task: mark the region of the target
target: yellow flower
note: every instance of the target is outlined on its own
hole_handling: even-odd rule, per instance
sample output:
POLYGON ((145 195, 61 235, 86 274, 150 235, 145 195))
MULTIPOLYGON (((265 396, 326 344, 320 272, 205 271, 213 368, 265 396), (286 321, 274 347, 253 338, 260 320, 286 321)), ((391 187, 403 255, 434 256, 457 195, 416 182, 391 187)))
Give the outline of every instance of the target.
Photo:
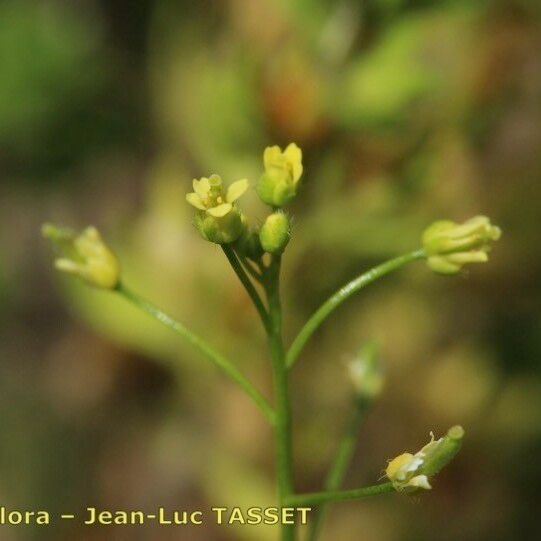
POLYGON ((499 239, 501 235, 501 229, 491 224, 489 218, 482 216, 477 216, 461 224, 450 221, 437 221, 427 228, 423 234, 422 241, 427 257, 428 266, 434 271, 441 274, 456 274, 461 270, 462 266, 468 263, 479 263, 488 261, 488 253, 491 247, 491 243, 499 239))
POLYGON ((71 230, 57 227, 51 224, 45 224, 42 228, 43 237, 50 239, 62 256, 55 260, 55 267, 59 270, 79 277, 92 286, 107 289, 113 289, 118 285, 120 278, 120 266, 116 256, 103 241, 97 229, 91 226, 86 228, 79 234, 71 230))
POLYGON ((421 488, 427 490, 431 489, 429 478, 436 474, 453 459, 460 449, 464 432, 463 428, 457 425, 451 428, 444 437, 435 440, 433 433, 431 433, 431 441, 415 454, 404 453, 391 460, 386 467, 385 474, 397 491, 411 491, 421 488))
POLYGON ((193 186, 194 192, 186 194, 186 198, 189 203, 196 208, 206 212, 210 215, 219 218, 223 217, 233 210, 233 203, 243 195, 248 188, 249 184, 247 179, 239 180, 231 184, 225 193, 221 177, 214 174, 208 178, 204 177, 199 180, 193 179, 193 186))
POLYGON ((195 225, 205 239, 218 244, 230 243, 238 239, 243 232, 244 224, 240 213, 234 203, 245 193, 249 185, 248 180, 244 179, 234 182, 225 190, 220 176, 212 174, 209 178, 193 179, 193 192, 186 194, 186 201, 200 211, 196 217, 195 225))
POLYGON ((278 146, 267 147, 264 152, 263 157, 264 166, 265 170, 257 185, 257 191, 260 198, 266 203, 274 207, 280 207, 289 202, 295 197, 299 181, 303 171, 302 160, 302 150, 294 143, 290 143, 283 152, 278 146))

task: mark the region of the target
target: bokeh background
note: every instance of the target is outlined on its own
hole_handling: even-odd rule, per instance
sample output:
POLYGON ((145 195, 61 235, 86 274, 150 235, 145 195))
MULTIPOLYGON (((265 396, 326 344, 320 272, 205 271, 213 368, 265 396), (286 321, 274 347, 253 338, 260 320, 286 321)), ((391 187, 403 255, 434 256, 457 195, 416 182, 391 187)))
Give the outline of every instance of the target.
MULTIPOLYGON (((307 347, 294 372, 296 487, 318 491, 352 399, 344 365, 367 339, 379 339, 386 370, 385 391, 365 422, 346 487, 376 482, 387 459, 425 444, 431 429, 439 434, 457 422, 467 429, 464 451, 422 497, 391 496, 333 506, 322 539, 382 541, 539 539, 541 455, 541 245, 539 241, 541 189, 541 5, 536 0, 196 0, 2 0, 0 10, 0 502, 8 508, 76 512, 89 505, 112 509, 205 509, 213 505, 261 505, 273 503, 271 437, 259 413, 241 393, 177 337, 110 294, 97 292, 53 274, 50 251, 38 234, 43 220, 79 227, 95 223, 121 256, 127 282, 226 351, 268 396, 270 377, 264 337, 253 309, 218 248, 199 239, 183 197, 193 177, 218 172, 228 181, 260 175, 262 150, 267 144, 297 142, 305 151, 304 189, 290 209, 296 224, 285 262, 286 337, 289 341, 318 304, 346 280, 383 259, 418 246, 421 229, 437 218, 461 220, 480 213, 490 215, 505 231, 489 262, 453 279, 434 276, 421 262, 377 283, 336 312, 307 347)), ((273 527, 217 527, 209 521, 204 527, 121 527, 83 528, 72 522, 43 527, 0 527, 0 540, 224 540, 269 541, 277 536, 273 527)), ((261 210, 253 196, 243 198, 244 211, 257 215, 261 210)))

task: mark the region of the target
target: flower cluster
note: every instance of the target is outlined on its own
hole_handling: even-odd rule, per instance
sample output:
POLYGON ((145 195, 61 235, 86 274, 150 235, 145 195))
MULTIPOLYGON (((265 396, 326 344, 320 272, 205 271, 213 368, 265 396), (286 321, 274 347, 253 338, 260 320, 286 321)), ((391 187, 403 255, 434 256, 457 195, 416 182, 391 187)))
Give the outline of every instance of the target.
POLYGON ((228 244, 235 243, 235 248, 247 257, 257 259, 265 252, 279 254, 285 249, 290 237, 290 222, 286 214, 279 209, 295 197, 302 172, 302 150, 294 143, 290 143, 283 152, 278 146, 266 147, 263 156, 264 171, 256 186, 256 191, 263 202, 271 206, 275 212, 267 216, 260 228, 250 228, 246 218, 237 207, 236 202, 245 193, 249 186, 248 180, 244 179, 232 183, 226 190, 220 176, 216 175, 193 180, 193 191, 186 196, 187 202, 197 209, 195 220, 195 227, 205 239, 216 244, 228 244))

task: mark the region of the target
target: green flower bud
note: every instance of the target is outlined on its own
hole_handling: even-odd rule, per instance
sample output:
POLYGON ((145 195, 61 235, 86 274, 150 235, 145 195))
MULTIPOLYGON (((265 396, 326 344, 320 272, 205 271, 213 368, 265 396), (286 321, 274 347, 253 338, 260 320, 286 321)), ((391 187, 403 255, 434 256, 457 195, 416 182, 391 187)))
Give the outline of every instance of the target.
POLYGON ((272 207, 281 207, 291 201, 296 195, 299 182, 303 170, 302 161, 302 150, 294 143, 292 143, 282 152, 279 146, 266 147, 263 157, 265 170, 256 187, 257 192, 261 200, 272 207))
POLYGON ((107 289, 113 289, 118 285, 120 278, 120 265, 115 255, 102 240, 98 230, 94 227, 88 227, 80 234, 68 229, 57 227, 51 224, 45 224, 42 228, 43 237, 50 239, 61 256, 55 260, 55 267, 59 270, 79 277, 92 286, 107 289))
POLYGON ((461 447, 464 431, 462 427, 457 425, 449 429, 446 436, 436 440, 431 432, 431 441, 415 454, 404 453, 395 458, 388 463, 385 473, 397 491, 409 491, 421 488, 428 490, 432 488, 428 480, 444 468, 456 455, 461 447))
POLYGON ((259 232, 259 238, 264 251, 274 254, 281 254, 290 240, 290 225, 288 217, 282 212, 275 212, 267 217, 259 232))
POLYGON ((427 257, 428 266, 434 271, 441 274, 455 274, 459 272, 464 264, 486 262, 491 243, 499 239, 501 235, 501 229, 491 224, 489 219, 484 216, 477 216, 461 224, 450 221, 438 221, 429 226, 423 234, 422 241, 427 257))
POLYGON ((384 384, 384 379, 379 358, 377 344, 372 341, 363 346, 356 357, 348 365, 349 376, 357 396, 361 401, 371 402, 380 395, 384 384))
POLYGON ((248 258, 257 261, 260 259, 264 252, 259 239, 259 230, 246 226, 243 232, 235 243, 235 248, 239 253, 248 258))
POLYGON ((242 196, 249 186, 248 181, 244 179, 234 182, 225 191, 221 177, 212 174, 209 178, 204 177, 199 180, 193 179, 194 192, 186 194, 186 199, 188 203, 195 207, 198 211, 195 218, 195 226, 203 237, 208 241, 219 244, 227 244, 233 242, 239 238, 245 229, 245 224, 241 214, 235 204, 236 200, 242 196))

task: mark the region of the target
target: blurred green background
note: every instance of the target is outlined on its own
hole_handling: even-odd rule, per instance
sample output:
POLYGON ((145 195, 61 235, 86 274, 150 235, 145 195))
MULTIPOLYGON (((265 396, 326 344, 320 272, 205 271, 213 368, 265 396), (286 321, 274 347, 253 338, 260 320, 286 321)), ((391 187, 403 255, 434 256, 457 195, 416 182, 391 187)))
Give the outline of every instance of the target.
MULTIPOLYGON (((421 262, 377 283, 336 312, 307 347, 294 372, 296 486, 299 491, 318 490, 346 417, 351 395, 344 364, 366 339, 379 339, 387 377, 385 392, 366 420, 346 486, 377 482, 387 459, 427 443, 430 429, 439 434, 457 422, 468 431, 462 454, 436 479, 432 493, 416 497, 390 496, 333 507, 322 539, 384 541, 539 539, 541 456, 541 242, 541 5, 536 0, 221 0, 101 0, 3 0, 0 4, 0 478, 0 504, 10 507, 74 513, 89 505, 112 509, 205 509, 213 505, 262 505, 273 502, 271 435, 251 402, 175 336, 110 294, 93 291, 52 273, 50 252, 38 232, 46 219, 75 227, 96 224, 121 256, 127 282, 227 352, 268 396, 271 384, 264 337, 253 309, 218 248, 202 241, 191 225, 191 211, 183 199, 193 177, 218 172, 228 181, 260 175, 262 150, 267 144, 297 142, 305 152, 305 187, 290 210, 295 218, 294 236, 285 261, 286 336, 290 341, 305 319, 336 287, 378 261, 418 246, 421 229, 437 218, 462 220, 479 213, 489 215, 505 231, 489 262, 452 279, 435 276, 421 262)), ((275 528, 218 527, 209 521, 204 527, 81 527, 72 522, 43 527, 0 527, 0 540, 222 540, 271 541, 275 528)), ((246 197, 242 208, 256 212, 257 201, 246 197)))

